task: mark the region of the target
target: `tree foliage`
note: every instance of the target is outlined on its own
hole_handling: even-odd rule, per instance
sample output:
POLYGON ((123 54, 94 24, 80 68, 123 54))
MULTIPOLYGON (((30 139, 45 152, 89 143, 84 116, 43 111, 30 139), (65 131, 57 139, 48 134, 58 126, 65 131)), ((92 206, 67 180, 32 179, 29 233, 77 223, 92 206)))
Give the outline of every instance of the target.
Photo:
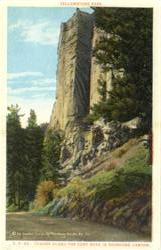
POLYGON ((105 31, 105 34, 96 46, 94 52, 98 65, 99 63, 105 72, 111 70, 113 75, 112 84, 113 88, 109 93, 109 98, 105 100, 104 97, 105 93, 99 92, 102 98, 99 103, 95 105, 92 109, 94 113, 112 120, 126 121, 137 116, 141 117, 144 123, 144 125, 148 130, 151 126, 152 98, 152 9, 144 8, 95 8, 95 15, 96 25, 101 29, 105 31))
POLYGON ((34 110, 31 109, 30 112, 30 117, 28 119, 28 127, 31 128, 37 127, 37 118, 34 110))
POLYGON ((28 199, 29 201, 34 199, 36 188, 39 182, 41 167, 42 169, 42 153, 43 147, 44 133, 40 126, 38 126, 36 120, 37 120, 36 116, 35 111, 31 109, 29 118, 28 119, 28 125, 26 129, 26 150, 27 166, 28 174, 29 172, 28 179, 28 199))
POLYGON ((21 125, 20 119, 22 115, 19 114, 20 110, 19 106, 10 105, 12 107, 8 107, 7 124, 7 206, 15 205, 18 209, 22 209, 27 208, 30 201, 34 199, 36 188, 39 181, 40 172, 42 159, 41 157, 42 153, 43 139, 43 132, 40 127, 36 123, 36 114, 32 111, 28 120, 28 124, 27 128, 22 128, 21 125))
POLYGON ((7 200, 8 206, 12 204, 16 205, 19 209, 21 206, 21 202, 24 201, 24 196, 26 192, 27 188, 25 177, 24 172, 25 174, 25 146, 24 148, 25 142, 25 133, 24 129, 21 128, 20 117, 23 116, 19 114, 20 110, 19 106, 17 104, 16 106, 12 105, 8 107, 7 124, 7 200))
POLYGON ((58 182, 59 176, 60 176, 59 171, 61 167, 59 162, 61 149, 61 145, 62 137, 58 131, 54 131, 51 129, 49 129, 46 134, 43 147, 43 154, 42 165, 43 163, 41 174, 41 180, 51 180, 57 182, 58 182))

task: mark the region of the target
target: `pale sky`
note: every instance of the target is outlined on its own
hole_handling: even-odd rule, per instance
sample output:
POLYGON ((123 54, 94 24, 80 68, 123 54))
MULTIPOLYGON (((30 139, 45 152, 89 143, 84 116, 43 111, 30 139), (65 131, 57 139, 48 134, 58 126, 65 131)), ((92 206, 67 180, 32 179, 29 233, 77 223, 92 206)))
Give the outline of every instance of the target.
MULTIPOLYGON (((10 7, 8 10, 8 105, 15 104, 17 103, 21 108, 21 113, 25 114, 21 121, 23 126, 25 126, 29 115, 30 109, 34 109, 37 115, 38 123, 49 122, 52 109, 55 98, 56 86, 57 51, 58 40, 59 38, 60 24, 68 20, 73 14, 76 8, 40 8, 32 7, 34 8, 20 7, 10 7)), ((81 9, 84 11, 92 13, 92 9, 81 9)))

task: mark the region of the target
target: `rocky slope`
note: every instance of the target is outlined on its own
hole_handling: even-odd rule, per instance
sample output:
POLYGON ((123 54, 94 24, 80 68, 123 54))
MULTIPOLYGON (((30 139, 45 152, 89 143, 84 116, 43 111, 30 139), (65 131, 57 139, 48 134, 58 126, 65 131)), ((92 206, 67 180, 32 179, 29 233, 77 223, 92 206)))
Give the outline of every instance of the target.
POLYGON ((103 158, 110 160, 110 152, 115 149, 127 142, 136 135, 140 125, 140 120, 137 118, 126 123, 112 122, 106 123, 103 119, 97 121, 91 126, 79 127, 81 126, 76 126, 67 134, 63 143, 61 153, 60 162, 63 167, 62 174, 65 174, 65 177, 69 179, 69 180, 78 175, 84 177, 88 176, 92 173, 96 173, 99 169, 103 168, 101 163, 103 158))
POLYGON ((113 225, 120 228, 135 232, 143 233, 150 236, 151 232, 151 167, 146 163, 148 159, 148 152, 143 143, 143 137, 130 140, 122 146, 112 151, 109 155, 104 155, 99 160, 103 162, 98 164, 99 170, 91 172, 97 168, 95 167, 82 177, 74 177, 65 187, 53 192, 53 200, 45 207, 38 210, 38 214, 48 214, 52 216, 65 217, 69 217, 75 219, 87 220, 99 222, 109 225, 113 225))
POLYGON ((112 84, 112 76, 111 71, 105 74, 97 63, 92 53, 94 47, 102 36, 108 36, 104 32, 97 29, 94 24, 94 20, 93 16, 84 12, 77 10, 73 17, 63 24, 62 23, 58 52, 59 59, 57 75, 57 98, 53 110, 49 127, 64 133, 64 140, 61 146, 61 150, 60 163, 62 167, 60 180, 63 187, 56 192, 58 193, 53 192, 53 200, 45 208, 40 209, 39 213, 45 213, 50 215, 83 219, 96 221, 117 226, 129 230, 150 234, 151 230, 151 168, 148 164, 148 150, 145 150, 144 141, 149 139, 147 135, 140 137, 141 120, 137 117, 132 120, 125 123, 115 122, 108 122, 102 119, 97 121, 92 125, 87 124, 84 119, 90 111, 91 106, 99 101, 98 88, 98 80, 102 79, 106 81, 106 89, 110 91, 112 84))
POLYGON ((103 120, 98 121, 92 126, 87 125, 84 121, 84 119, 90 111, 90 108, 93 104, 98 102, 100 97, 98 91, 99 80, 102 79, 106 81, 106 89, 111 90, 112 73, 108 72, 104 73, 100 65, 98 65, 92 52, 96 45, 103 36, 109 36, 105 32, 95 27, 93 15, 80 11, 78 8, 76 12, 66 23, 62 23, 59 41, 58 52, 57 88, 57 97, 53 109, 50 122, 49 127, 56 130, 61 130, 64 134, 64 141, 62 145, 60 161, 63 168, 62 174, 69 180, 78 175, 84 175, 87 170, 99 156, 103 155, 120 146, 126 142, 136 134, 140 124, 140 120, 136 118, 128 123, 123 124, 119 123, 108 123, 103 120))

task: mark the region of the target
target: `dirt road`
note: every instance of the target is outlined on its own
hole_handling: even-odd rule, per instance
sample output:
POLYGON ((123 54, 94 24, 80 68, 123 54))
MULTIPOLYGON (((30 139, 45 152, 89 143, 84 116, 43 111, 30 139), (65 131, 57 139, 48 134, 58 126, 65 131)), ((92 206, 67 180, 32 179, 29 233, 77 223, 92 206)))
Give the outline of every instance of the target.
POLYGON ((80 222, 68 219, 60 218, 55 218, 43 216, 38 216, 34 214, 27 212, 23 212, 19 213, 8 213, 6 221, 6 240, 42 240, 55 241, 53 240, 62 241, 68 240, 71 241, 148 241, 150 240, 146 237, 132 233, 120 230, 112 227, 90 222, 80 222))

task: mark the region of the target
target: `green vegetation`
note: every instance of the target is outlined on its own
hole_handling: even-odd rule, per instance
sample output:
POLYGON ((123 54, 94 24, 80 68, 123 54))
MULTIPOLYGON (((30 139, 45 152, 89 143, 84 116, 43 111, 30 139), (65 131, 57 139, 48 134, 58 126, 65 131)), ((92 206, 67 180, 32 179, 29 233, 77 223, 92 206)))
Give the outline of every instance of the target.
POLYGON ((59 161, 60 157, 61 149, 61 143, 63 138, 62 137, 58 131, 54 131, 50 129, 51 130, 47 130, 46 137, 45 135, 43 146, 42 165, 42 166, 40 177, 40 181, 49 180, 57 182, 60 176, 59 171, 61 168, 59 161))
MULTIPOLYGON (((90 219, 93 213, 96 218, 97 211, 94 210, 100 207, 100 211, 102 211, 102 214, 107 214, 101 210, 101 204, 108 204, 108 208, 111 212, 111 207, 114 211, 118 206, 117 218, 120 218, 120 213, 128 213, 131 211, 127 211, 127 204, 128 202, 132 203, 134 199, 138 199, 140 196, 140 199, 150 200, 150 193, 152 177, 152 171, 151 166, 147 164, 148 151, 142 145, 137 151, 135 155, 118 168, 116 168, 106 171, 102 171, 87 180, 84 180, 79 177, 74 178, 66 187, 57 189, 54 188, 55 192, 52 200, 45 206, 41 208, 34 210, 36 214, 42 215, 48 214, 52 216, 61 216, 65 217, 67 216, 85 218, 90 219)), ((100 216, 100 220, 103 220, 100 216)), ((132 208, 128 208, 129 210, 132 208)))
POLYGON ((7 207, 8 211, 26 210, 34 200, 37 187, 40 188, 38 185, 42 180, 48 180, 53 178, 53 180, 58 181, 58 171, 59 165, 58 161, 60 156, 60 137, 58 133, 49 130, 46 137, 44 141, 45 129, 46 125, 38 126, 36 120, 36 115, 33 109, 30 112, 30 116, 28 119, 28 124, 26 128, 22 128, 21 125, 20 119, 22 115, 18 113, 20 113, 20 109, 18 105, 11 105, 11 107, 8 107, 7 124, 7 207))
POLYGON ((28 173, 29 173, 27 178, 28 186, 28 201, 30 202, 34 199, 35 195, 35 191, 39 182, 40 174, 40 172, 42 168, 42 154, 43 146, 44 134, 40 126, 37 125, 36 119, 36 115, 33 109, 30 112, 30 116, 28 119, 28 124, 25 130, 26 136, 26 150, 25 154, 26 160, 26 168, 28 173))
POLYGON ((118 197, 127 192, 132 191, 147 184, 151 182, 151 166, 147 165, 146 161, 147 155, 147 149, 141 148, 135 157, 130 160, 124 165, 117 169, 113 169, 110 171, 106 171, 100 172, 87 181, 84 181, 79 178, 75 179, 64 188, 60 190, 57 194, 58 197, 64 197, 66 196, 75 200, 83 200, 85 197, 94 200, 106 200, 110 199, 114 197, 118 197))
MULTIPOLYGON (((15 211, 33 209, 40 214, 50 214, 54 216, 59 215, 63 216, 70 215, 74 215, 78 216, 82 213, 87 213, 87 219, 90 213, 90 207, 95 209, 102 203, 118 200, 122 202, 121 198, 133 192, 146 189, 151 188, 152 174, 151 166, 147 163, 150 158, 148 148, 150 148, 152 143, 152 136, 149 140, 149 144, 147 149, 143 146, 139 148, 135 156, 120 166, 116 158, 123 158, 128 151, 130 144, 124 145, 116 151, 111 153, 111 158, 104 170, 98 173, 87 180, 84 180, 79 177, 72 179, 68 185, 62 188, 60 184, 62 178, 60 161, 61 153, 61 145, 63 137, 60 131, 54 131, 47 128, 47 124, 38 126, 35 112, 31 109, 28 124, 26 128, 22 128, 20 120, 21 116, 19 107, 11 105, 8 109, 7 122, 7 205, 8 211, 15 211)), ((98 91, 100 95, 100 101, 92 107, 92 111, 86 118, 86 122, 91 123, 101 117, 106 121, 124 122, 137 117, 141 118, 142 127, 138 134, 150 133, 151 128, 152 98, 152 9, 118 8, 94 8, 96 24, 98 28, 105 31, 108 35, 103 36, 95 48, 94 52, 97 62, 106 74, 109 70, 112 74, 112 90, 107 92, 107 82, 100 78, 99 85, 98 91)), ((118 211, 117 218, 121 215, 122 211, 118 211)))
POLYGON ((76 201, 82 200, 85 196, 87 191, 87 187, 86 182, 81 179, 80 177, 77 177, 73 179, 65 188, 61 189, 57 192, 57 196, 58 198, 65 197, 71 198, 75 200, 76 201))
POLYGON ((145 186, 149 183, 151 182, 151 167, 147 165, 145 160, 146 158, 147 153, 145 153, 145 149, 141 151, 143 152, 139 151, 139 154, 130 160, 124 165, 118 169, 115 169, 111 171, 107 172, 99 173, 90 180, 89 180, 87 188, 90 192, 89 197, 96 200, 100 199, 101 200, 106 200, 123 195, 127 192, 133 191, 138 188, 141 187, 145 186))
POLYGON ((112 90, 108 92, 109 98, 106 98, 107 91, 106 90, 106 83, 100 79, 99 84, 100 86, 98 90, 101 98, 99 103, 95 104, 92 109, 93 113, 89 118, 94 120, 100 117, 108 118, 108 120, 125 121, 132 119, 137 116, 143 119, 143 131, 149 131, 151 127, 152 97, 152 9, 118 8, 94 8, 97 27, 107 32, 108 36, 103 36, 101 40, 96 45, 94 53, 98 63, 105 72, 111 71, 113 76, 112 79, 112 90))
POLYGON ((28 177, 28 174, 26 166, 26 156, 25 158, 26 151, 25 142, 26 136, 25 131, 21 126, 20 121, 20 117, 23 116, 19 114, 20 110, 21 109, 17 106, 19 105, 13 106, 12 104, 12 106, 8 108, 7 125, 7 206, 13 208, 14 206, 20 209, 22 205, 23 206, 26 201, 25 197, 27 197, 27 194, 28 184, 26 180, 26 177, 28 177))

